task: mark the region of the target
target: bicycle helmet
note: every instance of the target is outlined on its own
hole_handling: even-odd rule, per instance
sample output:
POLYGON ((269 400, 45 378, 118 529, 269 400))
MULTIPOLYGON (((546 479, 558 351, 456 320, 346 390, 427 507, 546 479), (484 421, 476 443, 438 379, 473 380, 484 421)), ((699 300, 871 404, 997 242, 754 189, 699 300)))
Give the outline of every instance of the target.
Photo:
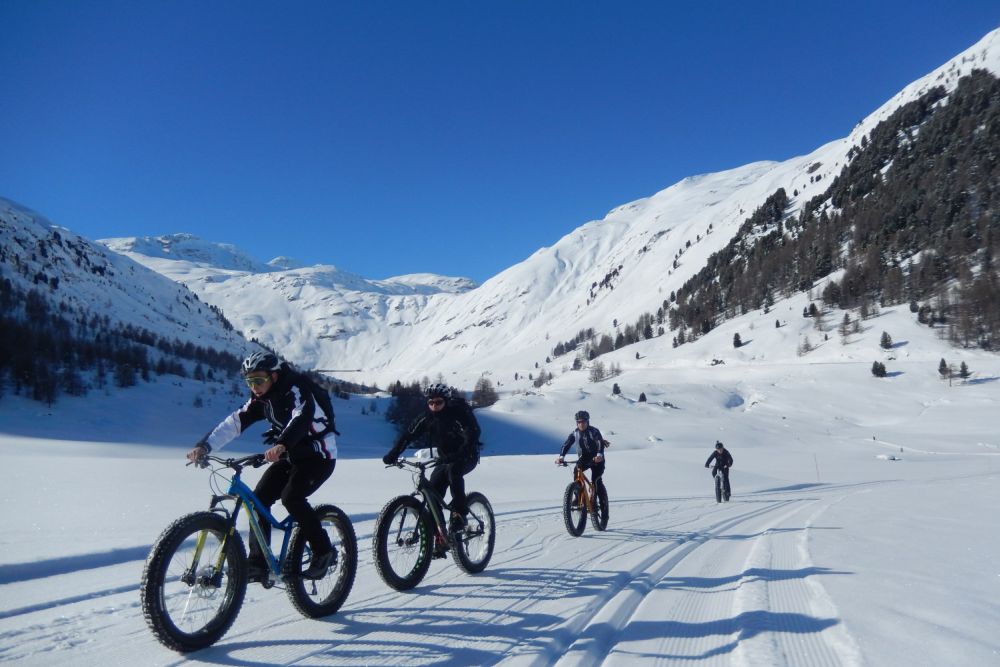
POLYGON ((576 412, 574 417, 576 421, 585 421, 589 422, 590 418, 589 412, 581 410, 581 411, 576 412))
POLYGON ((724 447, 723 443, 721 441, 717 441, 715 445, 715 448, 718 449, 723 449, 724 447))
POLYGON ((447 401, 452 398, 452 391, 450 387, 441 383, 436 383, 428 386, 425 391, 425 397, 429 399, 434 398, 442 398, 447 401))
POLYGON ((280 366, 280 362, 274 354, 267 352, 252 352, 243 362, 241 368, 241 373, 245 376, 252 372, 265 371, 269 372, 278 370, 280 366))

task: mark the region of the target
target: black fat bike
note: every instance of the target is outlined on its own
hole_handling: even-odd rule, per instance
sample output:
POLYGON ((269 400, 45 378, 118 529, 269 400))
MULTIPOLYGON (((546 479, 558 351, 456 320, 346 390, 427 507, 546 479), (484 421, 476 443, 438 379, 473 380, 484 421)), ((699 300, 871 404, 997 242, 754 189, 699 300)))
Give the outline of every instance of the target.
POLYGON ((439 464, 436 460, 424 462, 401 459, 394 467, 409 468, 413 473, 415 490, 409 495, 403 495, 392 499, 382 509, 376 521, 373 540, 373 555, 377 571, 387 585, 398 591, 408 590, 418 585, 427 572, 432 558, 441 557, 450 552, 456 565, 467 573, 473 574, 483 571, 490 561, 495 543, 495 519, 491 505, 483 493, 471 492, 466 494, 468 511, 461 526, 451 531, 444 517, 445 503, 430 485, 425 472, 439 464))

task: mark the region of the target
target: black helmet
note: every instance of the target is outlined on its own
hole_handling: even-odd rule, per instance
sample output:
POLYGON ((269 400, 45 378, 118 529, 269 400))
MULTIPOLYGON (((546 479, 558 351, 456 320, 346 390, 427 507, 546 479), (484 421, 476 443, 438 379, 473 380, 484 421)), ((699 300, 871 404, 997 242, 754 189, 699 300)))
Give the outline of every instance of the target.
POLYGON ((265 371, 269 372, 278 370, 280 366, 280 362, 275 355, 269 352, 262 352, 258 351, 250 354, 242 363, 241 372, 244 376, 252 372, 265 371))
POLYGON ((715 444, 715 448, 718 449, 723 449, 724 447, 723 443, 721 441, 717 441, 715 444))
POLYGON ((588 412, 583 410, 576 412, 574 417, 576 421, 585 421, 589 422, 590 416, 588 412))
POLYGON ((425 391, 425 397, 429 399, 434 398, 442 398, 446 400, 450 400, 452 396, 452 390, 448 385, 440 383, 436 383, 428 386, 425 391))

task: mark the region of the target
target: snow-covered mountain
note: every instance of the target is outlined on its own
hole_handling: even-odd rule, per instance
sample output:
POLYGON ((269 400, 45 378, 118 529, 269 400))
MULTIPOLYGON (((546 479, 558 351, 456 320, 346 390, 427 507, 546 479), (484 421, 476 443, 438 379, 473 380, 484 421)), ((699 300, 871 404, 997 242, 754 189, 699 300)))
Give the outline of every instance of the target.
POLYGON ((53 307, 88 318, 97 317, 117 326, 129 326, 205 348, 239 354, 252 346, 238 334, 226 327, 217 313, 187 288, 132 260, 50 222, 37 213, 6 199, 0 198, 0 278, 10 281, 12 286, 24 292, 34 289, 53 307))
MULTIPOLYGON (((977 68, 1000 72, 1000 29, 930 73, 906 87, 860 123, 844 138, 827 144, 806 155, 779 162, 759 162, 722 172, 689 177, 650 197, 619 206, 600 220, 589 222, 475 288, 467 281, 429 276, 407 276, 376 281, 340 272, 329 266, 290 268, 283 261, 261 266, 230 246, 204 243, 187 236, 104 241, 110 247, 188 286, 206 301, 219 306, 246 337, 255 337, 308 368, 363 368, 365 379, 381 382, 442 374, 459 386, 469 386, 484 372, 508 379, 543 368, 556 343, 592 326, 598 333, 609 332, 656 308, 731 240, 743 222, 779 187, 792 197, 788 214, 793 216, 804 203, 823 192, 871 130, 894 111, 937 85, 952 90, 960 78, 977 68)), ((556 372, 567 362, 562 358, 547 367, 556 372)))

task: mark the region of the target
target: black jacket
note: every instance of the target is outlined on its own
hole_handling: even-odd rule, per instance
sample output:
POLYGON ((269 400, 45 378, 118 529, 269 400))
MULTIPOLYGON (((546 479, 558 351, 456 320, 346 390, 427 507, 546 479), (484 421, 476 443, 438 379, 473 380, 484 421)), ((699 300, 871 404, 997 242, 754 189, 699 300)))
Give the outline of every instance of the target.
POLYGON ((723 448, 721 453, 717 450, 713 451, 706 461, 706 468, 714 460, 716 461, 715 465, 727 468, 731 467, 733 464, 733 458, 731 454, 727 449, 723 448))
POLYGON ((312 436, 325 428, 325 424, 315 421, 326 416, 316 404, 310 389, 301 376, 286 364, 278 372, 277 380, 267 393, 258 398, 252 394, 246 403, 227 417, 198 443, 209 450, 221 448, 244 432, 250 425, 266 419, 278 435, 272 439, 275 444, 282 444, 286 447, 290 461, 295 463, 312 459, 335 459, 337 454, 335 438, 331 434, 320 440, 312 436))
POLYGON ((576 443, 578 450, 580 459, 585 460, 591 459, 598 454, 603 454, 606 441, 604 440, 602 435, 596 427, 590 426, 582 432, 576 429, 568 436, 561 449, 560 453, 560 457, 564 457, 571 447, 576 443))
POLYGON ((394 458, 399 456, 408 444, 426 435, 431 447, 437 448, 438 459, 443 462, 478 460, 480 428, 471 407, 466 401, 459 399, 452 399, 440 411, 435 413, 428 408, 416 418, 397 440, 389 455, 394 458))

